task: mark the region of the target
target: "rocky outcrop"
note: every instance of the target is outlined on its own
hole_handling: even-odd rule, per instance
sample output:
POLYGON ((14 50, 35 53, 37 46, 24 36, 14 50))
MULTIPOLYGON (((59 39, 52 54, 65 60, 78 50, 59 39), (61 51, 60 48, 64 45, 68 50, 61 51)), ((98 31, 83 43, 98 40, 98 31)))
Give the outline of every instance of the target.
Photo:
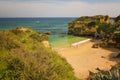
POLYGON ((72 35, 83 36, 88 36, 93 37, 99 39, 101 39, 106 46, 109 44, 110 45, 113 47, 114 46, 118 48, 120 48, 120 16, 119 16, 115 18, 115 22, 114 23, 110 23, 110 17, 108 16, 97 15, 99 16, 95 16, 89 17, 87 16, 78 18, 75 20, 69 23, 68 24, 68 34, 72 35))
POLYGON ((120 15, 115 18, 115 22, 118 22, 120 19, 120 15))
POLYGON ((74 21, 69 23, 68 26, 68 34, 76 35, 87 36, 95 36, 96 32, 97 34, 97 29, 100 23, 102 23, 109 24, 110 22, 110 17, 108 16, 96 15, 98 16, 94 16, 90 17, 86 16, 78 18, 74 21))

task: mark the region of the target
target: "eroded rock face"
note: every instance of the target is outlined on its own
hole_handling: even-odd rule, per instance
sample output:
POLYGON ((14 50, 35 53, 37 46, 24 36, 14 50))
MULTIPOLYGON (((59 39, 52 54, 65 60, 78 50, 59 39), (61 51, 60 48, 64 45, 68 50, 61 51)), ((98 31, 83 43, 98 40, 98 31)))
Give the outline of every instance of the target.
POLYGON ((89 17, 88 16, 77 18, 77 19, 73 21, 68 24, 68 34, 80 36, 88 36, 93 37, 99 39, 100 39, 105 43, 112 46, 119 48, 120 48, 120 16, 119 16, 114 20, 116 20, 115 22, 111 24, 110 22, 110 18, 111 17, 107 16, 97 15, 99 16, 95 16, 89 17))
POLYGON ((110 23, 110 17, 109 16, 105 16, 105 19, 104 20, 106 23, 110 23))
POLYGON ((102 23, 109 24, 110 22, 110 17, 108 16, 97 15, 99 16, 94 16, 90 17, 86 16, 78 18, 74 21, 69 23, 68 26, 68 34, 76 35, 80 35, 81 37, 81 35, 84 36, 95 36, 95 35, 97 31, 97 29, 100 23, 102 23))
POLYGON ((120 15, 116 17, 115 22, 118 22, 120 19, 120 15))

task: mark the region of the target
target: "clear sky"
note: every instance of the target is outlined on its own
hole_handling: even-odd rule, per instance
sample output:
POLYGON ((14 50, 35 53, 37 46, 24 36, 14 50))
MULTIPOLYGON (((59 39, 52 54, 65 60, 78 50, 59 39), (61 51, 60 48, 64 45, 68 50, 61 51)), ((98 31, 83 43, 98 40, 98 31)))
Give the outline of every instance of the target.
POLYGON ((109 15, 113 17, 114 16, 118 16, 120 13, 120 0, 0 0, 0 17, 75 17, 84 16, 101 15, 109 15))

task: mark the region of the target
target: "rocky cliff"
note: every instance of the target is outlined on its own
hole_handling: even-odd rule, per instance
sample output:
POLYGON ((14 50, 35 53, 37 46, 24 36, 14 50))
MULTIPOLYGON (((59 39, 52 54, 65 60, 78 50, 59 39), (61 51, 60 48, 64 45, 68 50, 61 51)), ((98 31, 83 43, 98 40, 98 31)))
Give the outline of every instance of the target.
POLYGON ((96 31, 100 23, 102 23, 109 24, 110 22, 110 17, 109 16, 105 16, 99 15, 97 16, 91 16, 93 17, 86 16, 78 18, 74 21, 70 22, 68 25, 68 34, 76 35, 89 36, 94 36, 97 31, 96 31))
POLYGON ((120 15, 115 18, 115 22, 118 22, 120 19, 120 15))
POLYGON ((113 45, 119 48, 120 48, 120 22, 119 18, 120 16, 116 17, 115 20, 116 20, 115 22, 111 24, 110 22, 110 18, 109 16, 105 16, 100 15, 96 16, 92 16, 92 17, 87 16, 78 18, 75 20, 69 23, 68 24, 68 34, 72 35, 83 36, 90 36, 96 38, 98 38, 102 40, 104 44, 105 45, 109 44, 113 46, 113 45))

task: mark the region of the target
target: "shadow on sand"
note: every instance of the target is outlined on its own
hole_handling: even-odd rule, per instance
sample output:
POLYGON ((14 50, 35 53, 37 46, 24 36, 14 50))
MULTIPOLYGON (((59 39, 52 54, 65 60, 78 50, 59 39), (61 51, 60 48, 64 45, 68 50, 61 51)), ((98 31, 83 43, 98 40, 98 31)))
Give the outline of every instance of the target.
MULTIPOLYGON (((103 48, 101 48, 109 51, 111 51, 111 53, 108 57, 108 58, 110 61, 114 61, 118 63, 120 63, 120 49, 116 48, 115 48, 112 46, 108 46, 103 48)), ((91 42, 93 42, 95 44, 99 44, 103 41, 97 40, 93 40, 95 39, 91 40, 91 42)))

